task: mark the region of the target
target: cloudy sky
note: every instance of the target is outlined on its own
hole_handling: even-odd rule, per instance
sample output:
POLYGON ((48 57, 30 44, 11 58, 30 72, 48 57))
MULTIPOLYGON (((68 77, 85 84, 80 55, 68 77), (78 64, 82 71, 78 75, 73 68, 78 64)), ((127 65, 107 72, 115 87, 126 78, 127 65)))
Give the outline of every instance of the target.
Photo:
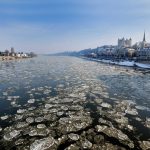
POLYGON ((142 40, 144 30, 146 31, 146 35, 147 41, 150 41, 150 0, 0 0, 0 50, 2 51, 8 49, 12 46, 19 51, 33 51, 37 53, 52 53, 61 51, 78 50, 88 48, 92 48, 106 44, 117 44, 117 37, 123 37, 128 38, 132 37, 133 41, 134 42, 142 40))

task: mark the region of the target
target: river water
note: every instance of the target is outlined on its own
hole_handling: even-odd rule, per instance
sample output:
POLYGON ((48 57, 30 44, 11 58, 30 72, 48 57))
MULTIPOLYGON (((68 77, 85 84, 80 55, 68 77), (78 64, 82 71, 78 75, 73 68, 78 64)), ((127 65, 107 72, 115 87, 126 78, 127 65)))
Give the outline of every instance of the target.
POLYGON ((85 60, 79 58, 71 57, 40 56, 36 58, 5 62, 0 62, 0 145, 0 149, 30 149, 34 150, 51 149, 103 149, 119 149, 146 149, 150 144, 150 74, 144 74, 131 68, 116 66, 85 60), (122 138, 119 137, 120 133, 122 138))

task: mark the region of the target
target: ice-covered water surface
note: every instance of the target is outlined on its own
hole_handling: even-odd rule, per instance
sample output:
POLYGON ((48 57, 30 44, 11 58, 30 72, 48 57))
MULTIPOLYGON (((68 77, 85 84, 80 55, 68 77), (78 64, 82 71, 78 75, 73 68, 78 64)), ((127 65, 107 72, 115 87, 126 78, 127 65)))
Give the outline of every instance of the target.
POLYGON ((91 149, 95 150, 100 149, 115 149, 150 149, 150 75, 141 73, 131 69, 88 61, 72 57, 61 57, 39 56, 39 57, 32 59, 18 61, 0 62, 0 148, 4 150, 6 149, 31 150, 64 149, 68 150, 85 149, 91 149))

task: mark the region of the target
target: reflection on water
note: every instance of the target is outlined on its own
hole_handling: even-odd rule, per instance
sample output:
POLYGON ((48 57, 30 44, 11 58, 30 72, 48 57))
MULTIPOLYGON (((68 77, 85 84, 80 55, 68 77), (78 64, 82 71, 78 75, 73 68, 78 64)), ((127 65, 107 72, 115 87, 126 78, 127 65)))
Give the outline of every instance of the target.
POLYGON ((4 62, 0 62, 0 142, 0 146, 3 149, 30 149, 34 150, 51 149, 102 149, 147 149, 150 144, 149 140, 150 138, 150 75, 148 74, 143 75, 142 73, 129 69, 117 66, 111 66, 107 65, 71 57, 58 57, 40 56, 36 58, 23 60, 4 62))

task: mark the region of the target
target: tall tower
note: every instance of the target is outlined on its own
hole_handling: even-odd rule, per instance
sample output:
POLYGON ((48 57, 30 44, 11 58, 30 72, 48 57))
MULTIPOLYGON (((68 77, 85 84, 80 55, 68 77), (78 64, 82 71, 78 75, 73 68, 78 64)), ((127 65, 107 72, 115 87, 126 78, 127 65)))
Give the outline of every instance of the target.
POLYGON ((145 34, 145 30, 144 33, 143 42, 146 42, 145 34))
POLYGON ((146 42, 145 31, 144 32, 143 40, 141 44, 141 48, 145 48, 146 44, 146 42))

